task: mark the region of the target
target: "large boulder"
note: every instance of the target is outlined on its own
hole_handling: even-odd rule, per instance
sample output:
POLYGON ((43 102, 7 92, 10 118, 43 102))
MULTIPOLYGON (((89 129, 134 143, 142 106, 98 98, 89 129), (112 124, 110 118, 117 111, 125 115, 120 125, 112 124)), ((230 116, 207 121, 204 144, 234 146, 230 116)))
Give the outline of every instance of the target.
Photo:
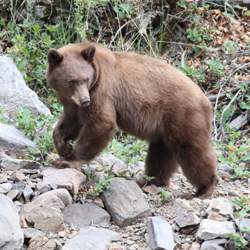
MULTIPOLYGON (((1 123, 0 124, 0 132, 1 130, 0 137, 0 148, 6 149, 13 148, 25 149, 28 147, 36 148, 37 147, 35 143, 26 137, 25 136, 21 131, 14 127, 13 126, 1 123)), ((1 101, 1 97, 0 98, 0 103, 1 101)))
POLYGON ((12 200, 4 195, 0 194, 0 245, 0 249, 3 250, 17 250, 21 249, 23 244, 24 238, 24 236, 20 226, 20 222, 18 214, 12 200))
POLYGON ((3 114, 9 118, 13 118, 13 114, 17 112, 19 107, 30 110, 31 114, 38 116, 43 112, 45 114, 50 114, 49 110, 38 98, 35 92, 27 87, 22 75, 17 68, 12 58, 5 56, 0 56, 0 84, 1 88, 0 95, 0 106, 6 111, 8 111, 3 114))

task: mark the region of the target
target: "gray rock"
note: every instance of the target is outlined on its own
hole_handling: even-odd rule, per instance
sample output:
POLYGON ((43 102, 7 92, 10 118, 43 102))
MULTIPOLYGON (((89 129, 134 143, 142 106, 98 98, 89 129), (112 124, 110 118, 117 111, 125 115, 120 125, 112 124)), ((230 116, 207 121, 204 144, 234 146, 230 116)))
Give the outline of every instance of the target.
POLYGON ((101 250, 106 249, 106 248, 111 242, 112 241, 117 241, 121 240, 122 237, 117 233, 110 230, 91 227, 85 227, 87 228, 82 228, 79 233, 79 235, 72 239, 68 240, 67 241, 65 245, 63 246, 62 250, 101 250))
POLYGON ((0 97, 0 107, 7 111, 5 114, 12 117, 14 113, 18 112, 19 107, 30 110, 31 114, 38 116, 43 112, 45 114, 50 114, 49 110, 38 98, 37 94, 33 91, 27 87, 22 75, 18 70, 12 58, 5 56, 0 56, 0 84, 1 88, 0 97))
POLYGON ((33 239, 33 237, 38 235, 45 236, 45 235, 46 234, 41 231, 34 228, 22 228, 22 231, 24 235, 25 242, 28 242, 32 237, 33 239))
POLYGON ((149 220, 148 228, 150 245, 153 250, 173 250, 175 246, 174 240, 173 237, 173 233, 170 225, 165 219, 158 217, 151 217, 149 220))
POLYGON ((59 188, 61 189, 56 189, 45 193, 39 196, 37 199, 44 199, 49 196, 53 195, 56 196, 63 202, 64 206, 68 206, 68 205, 72 204, 72 198, 68 191, 65 189, 59 188))
POLYGON ((41 235, 36 235, 30 240, 28 250, 53 250, 58 249, 57 241, 53 239, 49 239, 45 236, 41 235))
POLYGON ((39 197, 35 199, 30 203, 25 204, 21 209, 20 213, 20 217, 26 219, 28 223, 34 225, 34 228, 42 231, 45 233, 53 232, 52 233, 58 232, 64 229, 64 225, 63 216, 61 210, 63 210, 64 206, 63 202, 56 196, 52 195, 48 195, 50 196, 43 197, 39 196, 39 197))
POLYGON ((219 221, 226 221, 232 218, 233 216, 233 207, 229 200, 221 197, 222 198, 213 199, 210 204, 207 211, 208 217, 206 218, 219 221))
POLYGON ((227 174, 233 174, 234 171, 233 170, 228 164, 218 164, 218 172, 220 176, 223 176, 227 174))
POLYGON ((198 225, 200 222, 200 218, 192 212, 184 212, 180 214, 176 217, 176 222, 180 227, 181 228, 185 227, 198 225))
POLYGON ((111 186, 109 189, 105 189, 102 194, 102 198, 106 207, 107 211, 111 214, 112 218, 118 226, 123 227, 133 222, 138 218, 146 216, 150 214, 150 208, 146 200, 142 191, 137 184, 133 181, 127 180, 123 178, 111 178, 111 186))
POLYGON ((177 215, 182 213, 185 212, 193 212, 195 211, 193 207, 190 206, 189 202, 185 201, 187 200, 183 200, 179 198, 177 200, 176 198, 173 204, 173 208, 175 211, 177 215))
POLYGON ((236 232, 235 226, 236 225, 232 222, 225 221, 225 222, 216 221, 208 219, 203 219, 200 224, 199 228, 196 235, 197 238, 203 240, 207 240, 219 238, 228 238, 227 234, 234 233, 236 232))
POLYGON ((5 183, 9 182, 8 181, 8 176, 5 174, 0 174, 0 184, 5 183))
POLYGON ((225 239, 216 239, 214 240, 210 240, 203 242, 201 246, 201 250, 222 250, 225 248, 221 247, 225 245, 224 244, 228 241, 225 239))
POLYGON ((2 183, 4 184, 0 184, 0 193, 3 194, 7 193, 11 190, 12 186, 10 183, 2 183))
POLYGON ((47 184, 46 184, 43 182, 38 182, 36 185, 36 190, 40 192, 41 193, 45 193, 51 190, 51 187, 47 184))
POLYGON ((27 168, 30 169, 37 169, 43 166, 42 165, 42 164, 38 162, 34 161, 26 160, 7 158, 3 158, 1 159, 0 160, 0 167, 1 167, 5 170, 11 170, 13 171, 27 168))
POLYGON ((22 132, 13 126, 1 123, 0 124, 0 132, 1 130, 0 139, 0 148, 2 148, 6 150, 10 148, 14 148, 25 149, 28 147, 35 148, 37 147, 35 143, 26 137, 25 136, 22 132))
POLYGON ((10 190, 7 195, 7 197, 8 197, 13 200, 16 198, 17 198, 18 194, 19 194, 18 190, 10 190))
POLYGON ((16 209, 11 199, 1 194, 0 195, 0 227, 0 249, 3 250, 20 250, 23 244, 24 237, 20 225, 19 217, 16 209))
POLYGON ((84 203, 86 204, 73 204, 68 206, 64 209, 63 214, 65 222, 72 223, 80 227, 83 227, 90 226, 92 223, 98 225, 101 223, 106 223, 110 221, 110 215, 103 209, 96 205, 92 204, 84 203))
POLYGON ((53 168, 49 168, 44 171, 43 182, 46 184, 50 184, 48 185, 54 184, 58 185, 59 188, 64 188, 71 192, 70 193, 74 194, 78 193, 79 189, 83 187, 83 186, 86 181, 86 177, 83 173, 78 170, 72 168, 58 169, 53 168))
POLYGON ((28 185, 27 184, 23 190, 23 194, 25 201, 30 201, 32 193, 33 193, 33 189, 28 185))
POLYGON ((23 181, 21 181, 16 183, 12 186, 12 190, 17 190, 18 192, 17 199, 21 196, 23 191, 25 188, 26 183, 23 181))

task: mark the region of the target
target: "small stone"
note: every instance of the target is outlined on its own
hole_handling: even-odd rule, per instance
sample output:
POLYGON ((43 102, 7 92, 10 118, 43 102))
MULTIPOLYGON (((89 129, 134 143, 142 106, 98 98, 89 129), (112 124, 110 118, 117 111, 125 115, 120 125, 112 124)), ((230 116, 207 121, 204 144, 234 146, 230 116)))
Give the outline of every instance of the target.
POLYGON ((23 194, 25 201, 29 202, 31 200, 31 196, 33 192, 32 188, 28 185, 26 185, 26 186, 23 190, 23 194))
POLYGON ((186 212, 179 214, 176 218, 176 222, 181 228, 186 227, 198 225, 200 223, 200 219, 199 217, 194 214, 196 213, 190 212, 186 212))
POLYGON ((149 220, 148 227, 149 237, 151 248, 154 249, 173 250, 175 246, 175 244, 173 238, 173 233, 170 225, 166 220, 159 217, 151 217, 149 220))
POLYGON ((62 231, 58 233, 59 237, 64 238, 66 236, 66 232, 64 231, 62 231))
POLYGON ((0 184, 0 192, 1 194, 5 194, 9 192, 11 190, 12 186, 10 183, 2 183, 4 184, 0 184))
POLYGON ((177 215, 184 212, 194 212, 195 210, 194 208, 190 206, 190 204, 186 201, 178 198, 178 199, 175 200, 173 204, 173 208, 175 211, 177 215))
POLYGON ((155 194, 159 194, 160 192, 159 188, 152 184, 153 185, 147 186, 144 188, 143 189, 145 192, 155 194))
POLYGON ((224 244, 228 241, 225 239, 216 239, 214 240, 208 240, 203 242, 201 246, 201 250, 221 250, 225 249, 223 248, 224 244))
POLYGON ((191 245, 190 249, 188 250, 200 250, 200 246, 201 247, 199 243, 195 242, 194 241, 191 245))
POLYGON ((26 180, 26 176, 22 173, 19 171, 14 171, 12 175, 11 174, 11 179, 19 182, 22 181, 26 180))
POLYGON ((40 182, 36 184, 36 190, 40 192, 41 193, 45 193, 51 190, 51 187, 43 182, 40 182))
POLYGON ((200 224, 199 228, 196 235, 197 238, 203 240, 208 240, 218 238, 226 238, 229 236, 225 236, 228 234, 237 232, 236 231, 234 222, 224 221, 225 222, 216 221, 208 219, 203 219, 200 224))
POLYGON ((226 221, 232 218, 233 216, 233 207, 231 203, 228 199, 224 198, 218 198, 212 200, 207 210, 208 218, 209 219, 215 220, 218 221, 226 221))
POLYGON ((8 197, 13 200, 18 196, 18 191, 16 190, 10 190, 7 195, 7 197, 8 197))

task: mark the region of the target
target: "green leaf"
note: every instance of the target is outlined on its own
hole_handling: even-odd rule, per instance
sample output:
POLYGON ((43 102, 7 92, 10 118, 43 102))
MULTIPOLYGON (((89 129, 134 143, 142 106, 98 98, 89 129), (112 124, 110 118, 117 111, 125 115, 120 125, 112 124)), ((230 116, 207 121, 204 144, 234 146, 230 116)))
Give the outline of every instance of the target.
POLYGON ((245 12, 244 15, 246 16, 250 16, 250 10, 249 10, 245 12))
POLYGON ((33 27, 36 33, 39 33, 40 29, 40 26, 38 25, 34 25, 33 27))
POLYGON ((9 33, 9 31, 4 31, 0 32, 0 37, 1 37, 9 33))

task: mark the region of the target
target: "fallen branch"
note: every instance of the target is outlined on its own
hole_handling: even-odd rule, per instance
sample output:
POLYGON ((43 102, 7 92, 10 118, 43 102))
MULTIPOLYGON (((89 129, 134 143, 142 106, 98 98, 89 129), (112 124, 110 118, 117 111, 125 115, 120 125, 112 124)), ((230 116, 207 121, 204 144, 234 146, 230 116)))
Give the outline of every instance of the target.
MULTIPOLYGON (((208 99, 212 102, 216 101, 218 97, 218 100, 225 98, 228 93, 235 94, 239 89, 240 91, 240 87, 234 87, 219 94, 208 97, 208 99)), ((250 85, 250 80, 249 80, 245 82, 243 83, 249 85, 250 85)))
POLYGON ((241 128, 245 125, 250 121, 250 114, 249 110, 244 114, 242 114, 228 124, 229 127, 232 128, 236 128, 237 130, 241 128))

